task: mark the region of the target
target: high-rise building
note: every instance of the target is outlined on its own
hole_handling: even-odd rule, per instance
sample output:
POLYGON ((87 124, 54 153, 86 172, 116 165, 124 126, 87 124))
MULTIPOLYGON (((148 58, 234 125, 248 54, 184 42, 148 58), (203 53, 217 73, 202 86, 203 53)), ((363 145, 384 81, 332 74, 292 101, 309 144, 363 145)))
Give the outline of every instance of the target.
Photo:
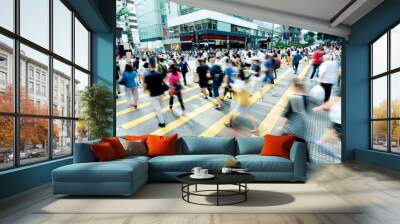
POLYGON ((137 15, 138 26, 139 34, 139 38, 141 43, 140 48, 152 48, 154 49, 163 47, 163 40, 167 38, 168 34, 167 27, 167 21, 166 4, 164 0, 137 0, 135 3, 137 15))
POLYGON ((117 27, 117 44, 121 46, 126 52, 136 47, 140 43, 139 38, 138 23, 136 15, 136 9, 134 0, 117 0, 117 14, 116 12, 117 19, 116 23, 117 27))

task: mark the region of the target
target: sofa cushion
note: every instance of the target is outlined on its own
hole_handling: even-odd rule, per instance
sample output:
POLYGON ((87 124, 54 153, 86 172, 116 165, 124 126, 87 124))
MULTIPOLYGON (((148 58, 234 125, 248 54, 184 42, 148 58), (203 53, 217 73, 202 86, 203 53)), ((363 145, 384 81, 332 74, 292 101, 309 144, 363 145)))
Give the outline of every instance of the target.
POLYGON ((115 137, 104 137, 101 139, 102 143, 105 142, 109 143, 112 147, 114 151, 117 158, 122 158, 126 156, 126 152, 123 146, 119 140, 119 138, 115 137))
POLYGON ((96 161, 100 161, 101 162, 113 160, 118 158, 118 157, 115 153, 115 151, 110 143, 106 142, 104 142, 97 144, 93 144, 91 145, 91 149, 96 159, 96 161))
POLYGON ((163 156, 155 157, 149 160, 149 170, 155 172, 153 171, 173 172, 191 172, 192 167, 202 167, 214 172, 218 171, 226 164, 228 160, 235 159, 232 155, 218 155, 212 154, 214 155, 185 155, 163 156))
POLYGON ((249 155, 239 155, 235 157, 238 161, 241 168, 247 168, 249 172, 292 172, 293 170, 293 163, 289 160, 282 157, 272 156, 249 155))
POLYGON ((97 160, 96 159, 92 151, 91 150, 91 145, 94 144, 98 144, 102 141, 98 140, 94 140, 92 141, 75 143, 74 151, 73 156, 73 162, 75 163, 79 163, 94 162, 97 160))
POLYGON ((146 141, 148 149, 148 156, 153 157, 158 156, 171 155, 175 155, 176 153, 176 143, 178 136, 179 135, 175 134, 170 136, 165 136, 149 135, 146 141))
POLYGON ((280 136, 270 135, 268 134, 264 136, 264 144, 262 149, 260 155, 265 156, 276 156, 283 157, 287 159, 290 159, 290 150, 292 145, 295 140, 295 136, 293 135, 286 135, 280 136))
POLYGON ((148 164, 144 161, 139 159, 123 159, 114 161, 104 162, 80 163, 67 165, 53 170, 53 181, 64 182, 130 182, 135 172, 143 172, 148 164))
POLYGON ((264 143, 263 137, 239 137, 236 139, 237 141, 236 155, 254 154, 258 154, 260 153, 264 143))
POLYGON ((178 154, 193 155, 212 154, 216 154, 235 155, 235 139, 228 137, 182 137, 178 142, 177 146, 178 154))

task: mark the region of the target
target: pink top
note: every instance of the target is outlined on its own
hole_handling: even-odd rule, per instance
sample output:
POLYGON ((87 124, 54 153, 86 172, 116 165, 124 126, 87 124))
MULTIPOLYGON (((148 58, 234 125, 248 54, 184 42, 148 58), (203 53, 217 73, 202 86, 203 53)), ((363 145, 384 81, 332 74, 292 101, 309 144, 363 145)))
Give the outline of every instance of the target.
POLYGON ((169 73, 167 75, 167 80, 170 87, 170 91, 173 92, 177 92, 174 89, 175 82, 176 84, 180 79, 180 73, 177 74, 169 73))

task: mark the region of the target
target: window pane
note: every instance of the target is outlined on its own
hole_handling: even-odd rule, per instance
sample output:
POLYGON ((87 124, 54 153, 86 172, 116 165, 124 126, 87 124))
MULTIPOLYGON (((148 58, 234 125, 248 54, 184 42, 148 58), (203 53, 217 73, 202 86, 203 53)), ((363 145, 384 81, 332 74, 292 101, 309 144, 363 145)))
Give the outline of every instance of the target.
POLYGON ((21 113, 30 114, 34 114, 47 115, 48 113, 49 102, 48 85, 48 63, 49 59, 48 56, 22 44, 21 43, 20 76, 21 87, 20 92, 20 105, 21 113))
POLYGON ((0 112, 14 112, 14 86, 13 63, 13 40, 4 36, 0 35, 0 112))
POLYGON ((34 0, 36 1, 28 0, 20 0, 20 31, 22 36, 31 41, 43 47, 48 48, 49 44, 49 0, 34 0))
POLYGON ((65 64, 59 61, 54 59, 53 62, 53 92, 52 90, 53 98, 53 114, 57 116, 68 117, 72 117, 72 77, 71 72, 72 74, 71 66, 65 64))
POLYGON ((14 162, 13 145, 13 118, 9 116, 0 116, 0 166, 0 170, 5 168, 12 167, 14 162))
POLYGON ((373 42, 373 47, 372 58, 373 74, 374 76, 382 73, 387 71, 387 34, 385 34, 374 43, 373 42))
POLYGON ((395 120, 391 121, 391 151, 393 152, 400 153, 400 120, 395 120))
POLYGON ((49 159, 48 146, 48 119, 39 118, 21 117, 20 120, 20 163, 25 164, 37 162, 43 160, 49 159))
POLYGON ((86 69, 89 69, 89 33, 86 29, 76 17, 75 20, 75 63, 86 69))
POLYGON ((400 118, 400 92, 398 88, 399 88, 400 82, 400 72, 396 73, 391 75, 391 116, 400 118))
POLYGON ((71 60, 71 50, 72 42, 71 44, 72 34, 72 23, 71 25, 72 12, 59 0, 53 0, 53 18, 54 16, 53 23, 53 51, 58 54, 70 60, 71 60))
POLYGON ((373 145, 373 149, 385 151, 387 151, 387 121, 373 121, 372 124, 372 135, 373 145))
POLYGON ((53 136, 52 134, 53 142, 53 156, 55 157, 59 157, 69 155, 73 154, 72 153, 72 121, 70 120, 54 120, 53 123, 53 136))
POLYGON ((372 96, 373 114, 372 118, 387 118, 387 76, 379 78, 373 80, 373 91, 372 96))
POLYGON ((84 120, 78 120, 80 121, 75 121, 75 143, 80 142, 84 142, 88 140, 88 131, 86 123, 84 120))
POLYGON ((399 56, 400 48, 400 25, 397 25, 396 27, 391 30, 391 69, 394 69, 400 67, 400 54, 399 56))
POLYGON ((13 4, 14 0, 1 0, 0 13, 0 26, 9 30, 11 31, 15 30, 13 28, 14 8, 13 4))
POLYGON ((79 118, 81 113, 81 109, 79 105, 80 103, 80 95, 83 90, 89 85, 89 75, 80 71, 81 70, 75 69, 75 117, 77 117, 79 118))

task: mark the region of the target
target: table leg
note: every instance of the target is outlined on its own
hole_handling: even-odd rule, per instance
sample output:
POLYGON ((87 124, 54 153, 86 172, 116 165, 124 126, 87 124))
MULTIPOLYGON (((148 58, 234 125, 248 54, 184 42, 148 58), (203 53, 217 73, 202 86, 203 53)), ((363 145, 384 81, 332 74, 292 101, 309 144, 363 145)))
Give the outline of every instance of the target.
POLYGON ((219 206, 219 184, 217 184, 217 206, 219 206))
POLYGON ((248 190, 247 187, 247 183, 245 183, 245 201, 247 201, 247 194, 248 190))
POLYGON ((198 191, 197 184, 195 184, 195 192, 197 192, 198 191))

